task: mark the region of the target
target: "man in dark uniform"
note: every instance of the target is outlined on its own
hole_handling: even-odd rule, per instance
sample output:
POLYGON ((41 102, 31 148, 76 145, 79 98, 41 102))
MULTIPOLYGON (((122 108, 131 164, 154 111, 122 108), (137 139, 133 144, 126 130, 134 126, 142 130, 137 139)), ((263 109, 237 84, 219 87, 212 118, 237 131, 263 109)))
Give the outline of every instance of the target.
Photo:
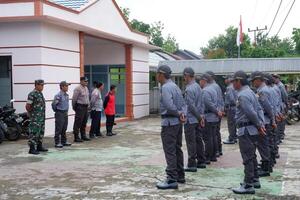
POLYGON ((40 152, 46 152, 49 150, 45 148, 44 148, 42 144, 45 130, 45 100, 42 92, 44 87, 44 80, 39 79, 35 81, 35 89, 31 92, 29 93, 28 98, 26 105, 26 109, 29 115, 30 120, 29 127, 29 139, 28 143, 30 148, 29 153, 30 154, 36 155, 40 152))
POLYGON ((266 136, 261 136, 258 141, 258 147, 257 147, 262 159, 261 167, 258 171, 258 175, 261 177, 266 176, 270 176, 270 171, 272 171, 271 166, 271 154, 269 142, 269 137, 271 137, 272 131, 276 127, 275 116, 271 102, 272 98, 272 95, 270 90, 265 83, 265 78, 263 73, 258 71, 251 73, 251 77, 252 85, 256 88, 258 100, 263 110, 264 114, 264 123, 266 130, 266 136))
POLYGON ((257 170, 256 147, 258 142, 259 135, 263 136, 266 134, 263 122, 263 112, 258 100, 253 92, 248 85, 247 76, 245 72, 241 71, 237 71, 233 77, 233 87, 237 90, 238 94, 237 106, 236 113, 236 121, 238 130, 237 133, 239 141, 239 145, 240 151, 243 161, 245 174, 243 183, 237 188, 233 189, 233 192, 239 194, 255 194, 255 188, 261 188, 258 175, 257 170))
POLYGON ((75 88, 74 91, 72 99, 72 105, 73 109, 75 112, 75 117, 73 129, 74 137, 74 142, 80 142, 87 141, 91 140, 86 136, 86 126, 88 118, 88 108, 90 103, 89 100, 89 91, 87 87, 88 83, 88 79, 85 77, 81 77, 80 80, 80 85, 75 88), (81 138, 80 140, 79 133, 79 129, 81 134, 81 138))
POLYGON ((224 104, 223 93, 221 87, 217 84, 215 80, 216 80, 215 74, 211 71, 208 71, 207 74, 210 75, 211 79, 210 81, 211 87, 213 87, 217 94, 217 106, 218 110, 219 110, 223 113, 222 116, 219 116, 219 121, 217 125, 217 151, 216 153, 217 157, 221 156, 223 155, 222 148, 222 142, 220 128, 221 130, 221 122, 222 118, 224 115, 224 104))
POLYGON ((63 146, 71 146, 71 144, 67 142, 66 131, 67 131, 68 123, 68 119, 69 101, 68 88, 70 84, 65 81, 61 81, 63 82, 60 82, 60 93, 56 94, 52 103, 52 108, 55 113, 55 133, 54 140, 56 149, 57 148, 63 148, 63 146))
POLYGON ((223 141, 224 144, 233 144, 237 143, 237 139, 236 130, 237 132, 236 125, 235 117, 236 109, 237 93, 235 89, 233 87, 232 81, 232 77, 233 76, 229 75, 225 77, 225 83, 227 86, 225 94, 225 109, 227 117, 227 121, 229 136, 227 140, 223 141))
POLYGON ((166 172, 168 177, 164 181, 157 183, 157 189, 178 189, 178 183, 185 183, 184 162, 183 157, 183 153, 181 149, 182 145, 182 125, 186 120, 186 106, 181 91, 175 83, 170 79, 171 73, 170 67, 163 65, 158 68, 156 77, 158 81, 161 84, 160 111, 162 119, 161 124, 162 125, 161 136, 163 148, 167 164, 166 172))
POLYGON ((189 67, 184 69, 183 74, 186 85, 186 90, 185 88, 184 96, 187 106, 187 121, 184 126, 185 136, 187 146, 188 154, 188 164, 185 170, 187 172, 197 172, 197 166, 204 168, 204 162, 200 160, 197 165, 197 146, 202 144, 197 144, 197 132, 200 125, 204 126, 203 112, 200 111, 204 111, 203 107, 204 107, 203 101, 201 99, 201 90, 200 86, 196 82, 194 76, 194 70, 189 67))
POLYGON ((223 114, 222 112, 217 105, 217 93, 214 87, 211 86, 211 79, 210 75, 206 74, 203 74, 200 78, 200 85, 203 90, 203 101, 205 108, 204 114, 205 116, 205 133, 203 134, 205 145, 205 150, 206 164, 210 164, 211 161, 216 163, 217 159, 216 157, 217 155, 218 145, 217 134, 218 124, 223 114))

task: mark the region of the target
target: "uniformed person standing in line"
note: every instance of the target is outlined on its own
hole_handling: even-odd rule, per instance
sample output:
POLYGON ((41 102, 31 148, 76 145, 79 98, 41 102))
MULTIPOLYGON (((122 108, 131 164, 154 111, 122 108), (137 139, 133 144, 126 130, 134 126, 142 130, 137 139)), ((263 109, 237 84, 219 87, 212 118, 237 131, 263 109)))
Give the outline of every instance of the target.
POLYGON ((217 105, 217 93, 215 89, 210 84, 211 79, 210 75, 206 74, 203 74, 200 78, 200 85, 203 90, 203 101, 205 109, 204 113, 205 123, 205 133, 203 134, 205 145, 205 150, 206 164, 210 164, 211 161, 216 163, 217 159, 216 154, 218 149, 217 148, 218 144, 217 135, 217 130, 219 121, 223 114, 222 112, 217 105))
MULTIPOLYGON (((267 73, 265 75, 266 83, 269 88, 271 92, 272 97, 271 98, 271 102, 273 105, 273 111, 275 114, 276 123, 280 122, 281 120, 281 102, 280 95, 278 98, 278 95, 274 86, 273 78, 272 78, 271 74, 267 73)), ((272 130, 272 134, 269 135, 269 142, 271 154, 271 165, 273 168, 276 163, 276 156, 278 153, 278 146, 276 142, 276 132, 277 127, 272 130)))
POLYGON ((28 143, 30 148, 29 150, 29 154, 33 154, 36 155, 40 153, 38 152, 46 152, 49 150, 45 148, 44 148, 42 142, 43 144, 43 140, 45 128, 45 100, 42 92, 44 87, 44 80, 38 79, 40 80, 35 80, 35 89, 31 92, 29 93, 28 98, 26 105, 26 109, 29 115, 30 120, 29 127, 29 139, 28 143))
MULTIPOLYGON (((280 77, 279 75, 275 74, 273 74, 274 82, 278 87, 280 89, 282 101, 282 113, 285 114, 286 114, 286 110, 288 102, 288 94, 283 83, 281 82, 280 77)), ((284 119, 282 119, 282 121, 278 123, 278 142, 281 143, 285 136, 285 130, 286 120, 284 119)))
MULTIPOLYGON (((199 110, 200 107, 203 107, 203 103, 200 98, 201 98, 201 90, 200 86, 196 82, 194 76, 194 70, 189 67, 184 69, 183 74, 186 85, 186 88, 184 94, 185 101, 187 105, 187 121, 184 127, 185 136, 188 154, 188 161, 187 168, 185 168, 185 172, 197 172, 197 146, 198 146, 196 137, 198 126, 204 126, 204 121, 199 110)), ((200 164, 204 164, 199 162, 199 168, 200 164)))
POLYGON ((237 188, 233 189, 233 192, 239 194, 255 194, 255 188, 261 188, 258 175, 257 170, 256 145, 257 146, 259 135, 263 136, 266 134, 263 122, 263 112, 258 100, 253 92, 248 85, 247 77, 246 73, 242 71, 239 71, 234 74, 233 79, 233 85, 238 94, 237 106, 236 113, 236 121, 238 130, 237 133, 239 141, 239 145, 240 151, 243 161, 245 174, 243 183, 237 188))
POLYGON ((159 67, 157 73, 156 77, 159 83, 161 84, 160 111, 162 119, 161 123, 162 127, 161 134, 162 143, 166 161, 167 163, 166 171, 167 177, 164 181, 157 183, 157 189, 178 189, 178 183, 185 183, 184 161, 183 157, 183 153, 181 149, 182 145, 182 123, 185 123, 186 119, 186 106, 181 91, 175 83, 170 79, 171 73, 170 67, 164 65, 159 67))
POLYGON ((52 103, 52 108, 55 113, 55 133, 54 140, 56 149, 57 148, 62 148, 65 146, 71 146, 71 143, 68 143, 67 140, 66 133, 68 125, 68 119, 69 101, 68 88, 70 84, 65 81, 61 81, 63 82, 60 82, 60 93, 56 94, 52 103))
POLYGON ((272 131, 276 126, 274 110, 271 102, 272 98, 272 95, 270 90, 265 83, 265 78, 263 73, 258 71, 252 73, 250 77, 252 82, 252 84, 257 90, 257 94, 258 100, 264 112, 264 123, 266 130, 266 136, 261 136, 258 141, 258 147, 257 147, 262 159, 261 167, 258 171, 258 175, 261 177, 268 176, 270 176, 270 172, 272 171, 271 160, 271 154, 269 141, 269 137, 271 137, 272 131))
POLYGON ((225 112, 226 110, 228 128, 229 136, 227 140, 223 141, 224 144, 233 144, 237 143, 237 139, 236 130, 237 132, 236 125, 235 117, 236 109, 237 93, 235 89, 233 87, 232 81, 232 77, 233 76, 229 75, 225 77, 225 83, 227 86, 225 94, 225 112))
POLYGON ((216 78, 214 73, 211 71, 205 72, 210 75, 211 79, 211 86, 216 90, 217 94, 217 104, 218 110, 219 110, 223 113, 222 116, 219 116, 219 121, 217 125, 217 153, 216 151, 217 157, 218 157, 223 155, 222 150, 222 141, 220 129, 221 129, 221 122, 222 118, 224 115, 224 99, 222 90, 220 86, 216 83, 215 78, 216 78))
POLYGON ((88 118, 88 114, 89 100, 89 91, 87 87, 88 83, 88 79, 85 77, 81 77, 80 80, 80 85, 75 88, 74 91, 72 99, 72 105, 73 109, 75 112, 75 117, 73 129, 74 137, 74 142, 80 142, 87 141, 91 140, 86 136, 86 126, 88 118), (79 131, 80 129, 81 139, 79 136, 79 131))

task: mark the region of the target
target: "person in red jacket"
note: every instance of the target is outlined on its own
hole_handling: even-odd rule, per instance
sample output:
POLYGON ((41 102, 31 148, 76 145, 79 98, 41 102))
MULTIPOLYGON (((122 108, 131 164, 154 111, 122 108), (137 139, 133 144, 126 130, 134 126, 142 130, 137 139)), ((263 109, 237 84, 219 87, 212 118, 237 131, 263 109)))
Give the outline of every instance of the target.
POLYGON ((107 136, 111 136, 116 135, 116 134, 112 132, 113 127, 115 118, 115 97, 116 87, 115 85, 111 85, 110 88, 110 90, 106 96, 104 102, 103 106, 105 110, 104 109, 106 116, 106 124, 107 136))

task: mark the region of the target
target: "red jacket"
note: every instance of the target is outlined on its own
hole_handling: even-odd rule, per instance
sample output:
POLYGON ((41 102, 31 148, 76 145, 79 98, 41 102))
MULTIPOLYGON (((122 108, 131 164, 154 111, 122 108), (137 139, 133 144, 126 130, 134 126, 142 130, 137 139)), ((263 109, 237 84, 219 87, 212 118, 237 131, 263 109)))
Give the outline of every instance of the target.
POLYGON ((109 92, 106 96, 104 102, 105 114, 108 115, 114 115, 116 114, 115 109, 115 95, 111 92, 109 92))

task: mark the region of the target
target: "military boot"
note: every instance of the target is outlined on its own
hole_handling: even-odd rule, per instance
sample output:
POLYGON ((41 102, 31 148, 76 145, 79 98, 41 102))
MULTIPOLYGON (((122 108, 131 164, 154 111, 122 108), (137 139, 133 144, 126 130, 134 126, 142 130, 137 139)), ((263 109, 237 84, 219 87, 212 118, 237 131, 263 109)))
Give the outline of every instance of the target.
POLYGON ((169 179, 167 179, 165 180, 160 182, 156 185, 158 189, 166 190, 167 189, 178 189, 178 185, 177 181, 169 179))
POLYGON ((252 184, 250 184, 242 183, 239 188, 235 188, 231 190, 236 194, 255 194, 255 190, 252 184))
POLYGON ((30 149, 29 150, 29 154, 38 155, 39 153, 39 151, 37 151, 34 144, 29 145, 30 149))
POLYGON ((77 143, 82 143, 83 141, 84 140, 80 139, 78 134, 74 134, 74 142, 77 143))
POLYGON ((262 168, 258 169, 258 175, 259 177, 263 177, 270 176, 269 165, 270 165, 268 161, 262 161, 261 167, 262 168))
POLYGON ((42 143, 43 142, 39 142, 37 146, 37 151, 44 152, 48 152, 48 149, 43 146, 42 143))
POLYGON ((84 141, 90 141, 90 139, 86 137, 86 134, 81 134, 81 139, 84 141))

